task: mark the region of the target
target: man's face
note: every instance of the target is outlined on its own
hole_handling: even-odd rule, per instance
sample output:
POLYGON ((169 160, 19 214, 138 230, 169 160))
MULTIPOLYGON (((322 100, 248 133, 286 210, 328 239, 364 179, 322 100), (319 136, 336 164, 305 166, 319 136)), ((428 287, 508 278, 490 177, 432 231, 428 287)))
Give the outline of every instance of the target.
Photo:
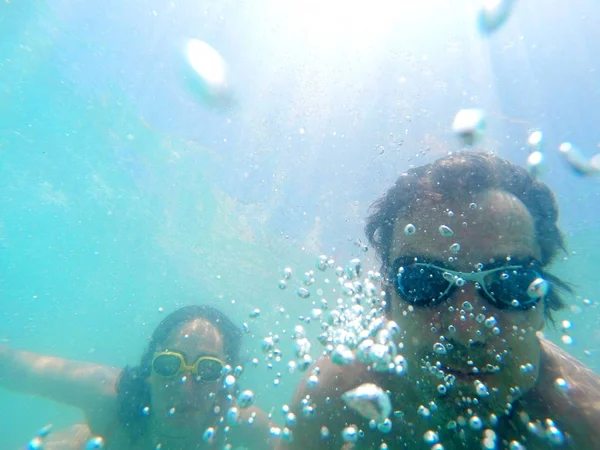
MULTIPOLYGON (((410 305, 395 287, 397 274, 392 274, 388 291, 391 297, 392 316, 403 332, 403 347, 399 352, 409 361, 407 375, 439 405, 451 403, 467 406, 479 404, 483 411, 501 413, 507 405, 527 391, 536 383, 541 349, 535 333, 543 327, 543 302, 539 301, 528 309, 506 307, 501 309, 486 297, 483 288, 470 280, 461 285, 455 283, 450 295, 441 301, 423 305, 410 305)), ((514 195, 501 191, 488 191, 454 204, 440 204, 397 219, 390 258, 387 264, 391 267, 398 258, 407 257, 429 262, 453 271, 469 273, 489 267, 507 266, 532 259, 539 260, 540 250, 536 241, 533 221, 526 207, 514 195), (417 231, 411 235, 405 229, 408 224, 413 224, 417 231), (440 230, 441 225, 453 230, 452 236, 448 231, 440 230)), ((426 278, 413 286, 427 286, 430 281, 426 278)), ((437 277, 443 276, 443 271, 431 270, 430 274, 437 277)), ((516 276, 507 269, 508 278, 516 276)), ((504 270, 494 276, 503 276, 504 270)))

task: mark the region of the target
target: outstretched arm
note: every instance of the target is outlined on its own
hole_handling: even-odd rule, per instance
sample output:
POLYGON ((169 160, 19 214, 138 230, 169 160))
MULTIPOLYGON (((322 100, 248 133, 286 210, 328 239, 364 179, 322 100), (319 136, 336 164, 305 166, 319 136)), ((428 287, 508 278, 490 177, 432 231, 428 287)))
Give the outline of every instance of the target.
POLYGON ((61 358, 12 349, 7 346, 0 344, 0 387, 23 393, 45 397, 54 401, 81 408, 86 415, 94 415, 103 409, 105 413, 108 405, 116 404, 116 392, 115 387, 119 372, 117 369, 92 363, 74 361, 61 358))
POLYGON ((46 450, 86 450, 86 444, 93 436, 89 428, 86 424, 77 424, 68 428, 53 432, 44 440, 43 448, 46 450))

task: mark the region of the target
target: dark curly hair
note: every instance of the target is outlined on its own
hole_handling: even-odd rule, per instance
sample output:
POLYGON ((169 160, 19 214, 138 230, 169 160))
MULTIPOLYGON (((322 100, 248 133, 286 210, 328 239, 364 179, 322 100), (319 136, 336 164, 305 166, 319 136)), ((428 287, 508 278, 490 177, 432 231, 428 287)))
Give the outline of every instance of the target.
MULTIPOLYGON (((545 184, 535 179, 526 169, 493 155, 468 151, 462 151, 441 158, 432 163, 411 169, 399 177, 394 185, 379 199, 371 205, 372 214, 366 219, 365 234, 382 262, 382 273, 387 274, 395 222, 398 216, 411 214, 414 210, 432 206, 442 201, 451 201, 492 189, 501 190, 512 194, 524 204, 533 218, 537 243, 541 249, 541 263, 543 268, 552 262, 560 250, 565 251, 564 238, 557 225, 558 209, 553 193, 545 184)), ((552 289, 546 299, 545 316, 552 322, 552 311, 566 306, 561 293, 572 293, 571 287, 557 277, 544 271, 543 276, 550 284, 552 289)))
POLYGON ((241 330, 223 313, 216 308, 206 305, 189 305, 176 310, 163 319, 154 331, 151 337, 147 348, 141 358, 139 366, 132 367, 126 366, 122 371, 117 382, 118 410, 119 421, 125 426, 133 443, 145 433, 148 424, 147 415, 142 414, 143 409, 150 405, 151 399, 150 385, 148 379, 151 373, 151 364, 155 353, 166 340, 172 331, 183 324, 199 318, 207 321, 214 325, 222 334, 227 361, 231 366, 238 363, 242 337, 241 330))

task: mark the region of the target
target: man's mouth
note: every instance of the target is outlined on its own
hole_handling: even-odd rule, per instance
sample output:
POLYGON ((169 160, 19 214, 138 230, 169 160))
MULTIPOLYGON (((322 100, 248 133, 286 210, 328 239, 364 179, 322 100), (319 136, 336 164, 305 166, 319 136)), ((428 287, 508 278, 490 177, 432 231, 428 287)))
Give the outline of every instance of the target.
POLYGON ((457 377, 458 378, 465 378, 474 379, 479 376, 481 376, 481 372, 469 371, 460 370, 451 368, 444 366, 443 371, 447 374, 453 375, 457 377))
POLYGON ((452 368, 444 365, 442 369, 446 374, 455 376, 458 379, 473 381, 477 379, 483 380, 492 376, 500 370, 490 370, 462 369, 452 368))

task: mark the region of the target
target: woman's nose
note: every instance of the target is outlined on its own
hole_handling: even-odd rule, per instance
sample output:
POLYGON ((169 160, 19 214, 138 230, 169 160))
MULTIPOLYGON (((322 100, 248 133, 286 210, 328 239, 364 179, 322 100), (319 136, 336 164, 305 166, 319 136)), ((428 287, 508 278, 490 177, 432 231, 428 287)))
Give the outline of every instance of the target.
POLYGON ((193 389, 195 384, 194 381, 194 376, 195 375, 190 372, 186 372, 182 374, 181 379, 181 385, 182 389, 187 389, 185 390, 193 389))

